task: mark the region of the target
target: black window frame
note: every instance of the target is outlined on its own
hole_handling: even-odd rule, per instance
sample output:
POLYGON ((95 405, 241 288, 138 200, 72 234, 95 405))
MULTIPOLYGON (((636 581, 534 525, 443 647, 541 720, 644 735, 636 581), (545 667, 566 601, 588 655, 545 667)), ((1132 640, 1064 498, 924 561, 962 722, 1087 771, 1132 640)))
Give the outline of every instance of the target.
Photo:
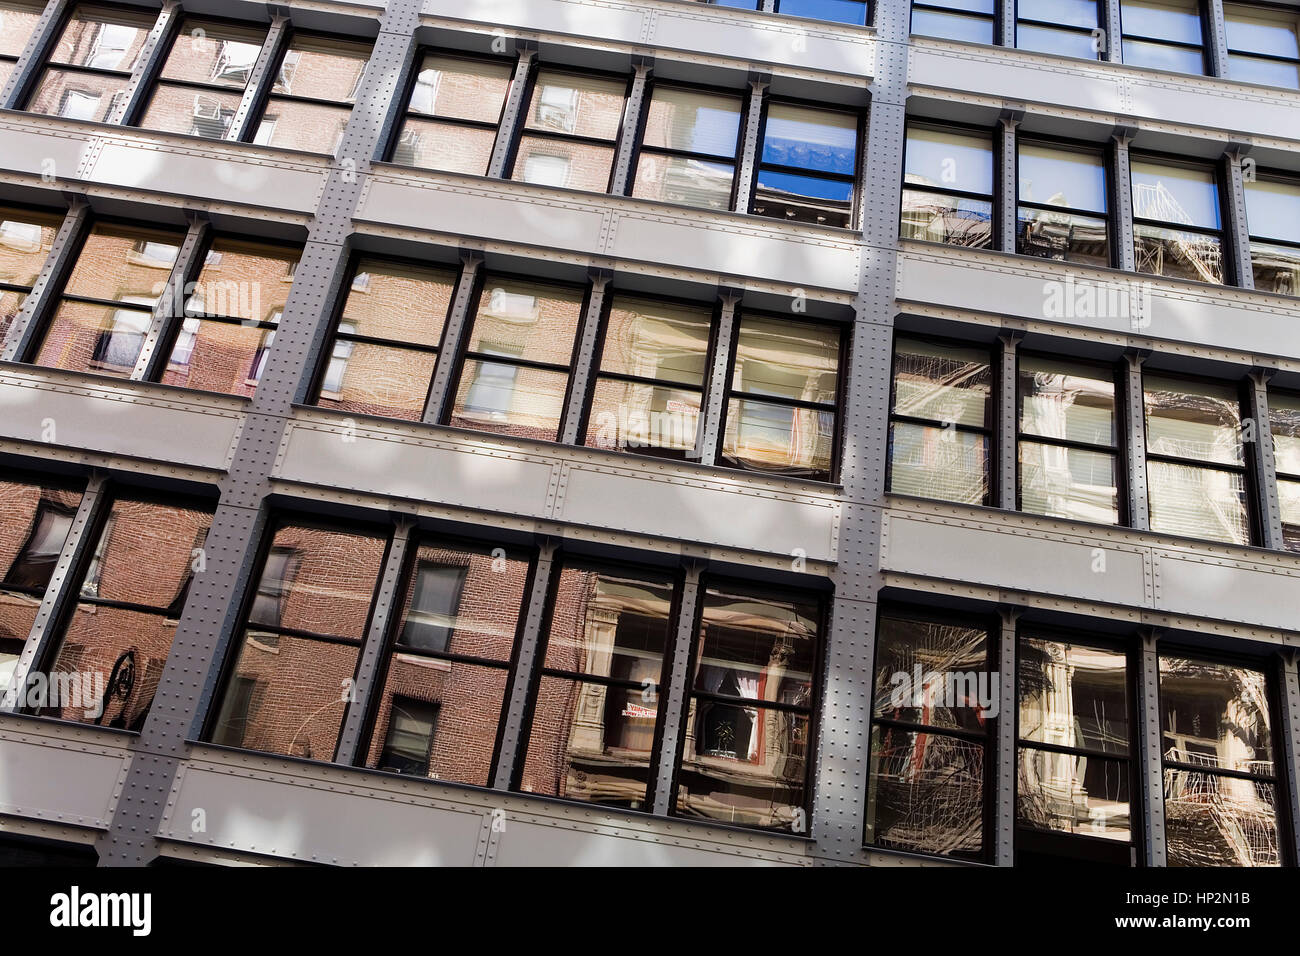
POLYGON ((1001 217, 999 213, 1005 200, 1003 196, 1002 179, 998 174, 1001 139, 991 127, 932 119, 924 116, 908 115, 905 122, 899 218, 899 240, 914 242, 926 242, 936 246, 953 246, 975 250, 996 251, 1001 248, 1001 217), (912 127, 925 128, 940 132, 950 131, 958 134, 987 137, 989 146, 991 194, 907 182, 906 153, 908 136, 912 127), (907 192, 909 191, 990 204, 989 241, 987 245, 978 246, 903 236, 902 224, 907 192))
MULTIPOLYGON (((1081 35, 1098 39, 1098 31, 1106 31, 1107 8, 1103 0, 1092 0, 1097 15, 1095 26, 1091 28, 1070 24, 1058 23, 1021 16, 1019 6, 1016 0, 995 0, 995 3, 1015 3, 1015 35, 1012 42, 1015 48, 1039 55, 1063 56, 1067 57, 1072 55, 1058 52, 1045 53, 1041 51, 1029 50, 1019 46, 1019 32, 1022 24, 1044 29, 1081 35)), ((1105 56, 1104 48, 1094 41, 1094 61, 1104 60, 1105 56)))
POLYGON ((933 38, 947 42, 968 43, 976 43, 980 41, 967 40, 916 32, 912 26, 912 12, 918 8, 929 13, 963 17, 989 23, 991 36, 988 45, 998 45, 1002 44, 1001 29, 1000 4, 1005 0, 991 0, 993 11, 989 13, 978 12, 955 5, 946 5, 939 0, 913 0, 909 8, 909 35, 933 38))
MULTIPOLYGON (((1254 248, 1255 244, 1279 246, 1292 252, 1296 260, 1296 270, 1300 273, 1300 239, 1278 239, 1255 233, 1251 227, 1247 216, 1248 247, 1245 251, 1245 264, 1254 274, 1254 248)), ((1274 183, 1290 187, 1300 201, 1300 176, 1293 172, 1274 170, 1256 169, 1254 181, 1274 183)), ((1300 296, 1300 287, 1289 293, 1269 292, 1266 294, 1300 296)), ((1248 195, 1250 188, 1250 182, 1246 182, 1243 187, 1248 195)), ((1297 18, 1300 19, 1300 10, 1297 10, 1297 18)))
MULTIPOLYGON (((1189 74, 1178 71, 1179 75, 1194 76, 1214 76, 1211 69, 1209 44, 1206 39, 1211 36, 1205 3, 1201 0, 1191 0, 1197 11, 1200 24, 1201 40, 1199 44, 1192 44, 1185 41, 1175 41, 1158 36, 1130 33, 1124 26, 1124 10, 1125 0, 1119 0, 1119 30, 1116 31, 1120 45, 1120 54, 1123 59, 1123 45, 1128 40, 1184 50, 1196 50, 1201 56, 1201 72, 1189 74)), ((1128 65, 1143 69, 1161 69, 1140 64, 1130 63, 1125 60, 1128 65)))
MULTIPOLYGON (((1016 255, 1030 255, 1021 248, 1021 207, 1048 212, 1062 212, 1070 215, 1101 220, 1105 222, 1108 260, 1105 267, 1117 268, 1119 260, 1119 239, 1120 233, 1115 196, 1116 181, 1115 177, 1114 144, 1101 145, 1084 140, 1026 134, 1016 135, 1015 173, 1016 193, 1013 199, 1016 223, 1016 255), (1100 158, 1104 179, 1105 211, 1101 212, 1020 199, 1020 150, 1022 143, 1063 152, 1074 152, 1094 154, 1100 158)), ((1062 262, 1074 267, 1099 268, 1093 264, 1065 259, 1052 259, 1037 256, 1045 261, 1062 262)))
MULTIPOLYGON (((1288 14, 1297 21, 1298 27, 1297 33, 1300 33, 1300 10, 1293 6, 1270 3, 1246 3, 1224 3, 1225 39, 1225 48, 1227 60, 1224 65, 1224 77, 1231 79, 1231 58, 1235 56, 1295 65, 1300 73, 1300 55, 1291 57, 1232 48, 1230 44, 1226 27, 1229 17, 1228 6, 1247 9, 1288 14)), ((1278 87, 1284 89, 1296 89, 1300 87, 1294 86, 1278 87)), ((1236 80, 1236 82, 1255 82, 1246 80, 1236 80)))
MULTIPOLYGON (((1219 228, 1215 229, 1198 225, 1159 220, 1138 216, 1135 197, 1130 203, 1135 263, 1133 272, 1166 280, 1199 282, 1205 285, 1231 287, 1237 283, 1227 225, 1229 221, 1223 161, 1217 162, 1176 157, 1166 153, 1142 150, 1130 152, 1130 164, 1144 163, 1168 168, 1209 171, 1213 177, 1219 214, 1219 228), (1217 283, 1202 279, 1190 279, 1144 271, 1139 262, 1138 246, 1141 240, 1138 229, 1142 226, 1176 232, 1186 232, 1217 239, 1220 252, 1222 279, 1217 283)), ((1132 170, 1130 165, 1128 189, 1132 192, 1132 170)), ((1126 185, 1117 184, 1120 189, 1126 185)))
POLYGON ((826 23, 838 23, 853 26, 869 26, 873 24, 876 0, 848 0, 846 1, 856 3, 863 8, 863 18, 861 22, 855 20, 851 21, 813 17, 797 13, 789 13, 781 9, 784 0, 775 0, 775 8, 773 12, 786 16, 826 23))

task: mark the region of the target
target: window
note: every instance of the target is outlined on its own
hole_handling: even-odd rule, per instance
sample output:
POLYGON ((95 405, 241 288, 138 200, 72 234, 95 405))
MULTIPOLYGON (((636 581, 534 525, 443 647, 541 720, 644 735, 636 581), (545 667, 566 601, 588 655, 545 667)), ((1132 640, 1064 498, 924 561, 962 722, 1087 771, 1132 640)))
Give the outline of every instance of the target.
POLYGON ((1203 29, 1198 0, 1121 0, 1122 44, 1122 59, 1125 64, 1183 73, 1202 74, 1206 73, 1203 49, 1203 29))
POLYGON ((219 698, 205 739, 220 745, 324 761, 333 759, 346 712, 354 696, 352 689, 360 648, 365 635, 387 543, 385 537, 281 520, 272 529, 268 549, 260 565, 245 627, 237 638, 228 670, 224 692, 219 698))
POLYGON ((869 5, 865 0, 776 0, 775 12, 789 16, 801 17, 849 24, 864 25, 868 23, 869 5))
POLYGON ((488 276, 480 292, 477 313, 466 338, 468 343, 446 424, 548 441, 558 440, 575 340, 584 307, 583 289, 488 276))
POLYGON ((626 79, 572 74, 543 68, 535 79, 515 158, 513 179, 534 184, 603 192, 609 191, 616 145, 622 125, 627 85, 626 79))
POLYGON ((1244 183, 1250 235, 1250 256, 1255 287, 1258 291, 1293 296, 1300 295, 1300 182, 1278 178, 1257 177, 1244 183))
POLYGON ((1169 866, 1279 866, 1282 862, 1279 838, 1278 781, 1274 759, 1270 682, 1263 670, 1162 652, 1159 661, 1160 714, 1164 780, 1164 806, 1167 859, 1169 866))
POLYGON ((976 505, 990 503, 989 461, 991 449, 992 404, 991 399, 992 376, 989 353, 983 349, 901 338, 895 341, 889 448, 889 491, 976 505))
POLYGON ((1252 542, 1252 520, 1248 504, 1247 473, 1242 440, 1242 409, 1236 385, 1187 381, 1150 374, 1144 376, 1150 521, 1152 531, 1247 545, 1252 542))
POLYGON ((637 161, 632 193, 635 197, 675 204, 718 210, 732 210, 736 163, 741 141, 742 98, 737 95, 656 84, 652 90, 637 161))
POLYGON ((911 33, 959 41, 987 44, 993 44, 995 40, 996 0, 917 0, 912 6, 911 33))
POLYGON ((693 651, 688 704, 675 783, 674 814, 732 824, 803 833, 808 832, 808 773, 813 757, 812 738, 817 702, 816 688, 823 639, 821 602, 811 596, 775 594, 769 587, 760 591, 717 583, 702 589, 699 630, 693 651))
POLYGON ((527 597, 530 561, 520 553, 443 539, 420 540, 408 565, 402 614, 395 629, 380 692, 372 702, 373 731, 365 753, 365 767, 481 786, 491 785, 499 729, 517 633, 527 597))
POLYGON ((720 461, 731 466, 820 481, 830 481, 836 465, 837 425, 842 334, 838 326, 800 322, 758 314, 745 314, 739 317, 723 432, 720 461))
POLYGON ((283 54, 277 74, 252 140, 255 144, 332 155, 338 150, 355 101, 355 96, 371 52, 371 44, 295 33, 283 54))
POLYGON ((244 27, 204 20, 185 18, 175 36, 148 105, 138 123, 143 128, 213 139, 226 138, 266 36, 265 28, 244 27))
POLYGON ((1133 857, 1134 829, 1134 769, 1131 759, 1130 693, 1126 655, 1118 650, 1033 631, 1021 634, 1018 641, 1017 864, 1049 859, 1130 865, 1133 857))
POLYGON ((26 107, 27 111, 106 123, 124 96, 144 43, 157 17, 152 13, 138 13, 119 8, 77 6, 73 10, 56 45, 50 52, 26 107))
POLYGON ((426 52, 417 74, 391 158, 394 163, 482 176, 487 173, 513 72, 512 66, 506 61, 461 59, 426 52))
POLYGON ((1221 230, 1221 214, 1217 175, 1212 167, 1149 160, 1135 156, 1131 163, 1131 175, 1137 272, 1222 284, 1225 280, 1221 230))
MULTIPOLYGON (((28 294, 44 266, 61 223, 61 216, 47 213, 0 207, 0 342, 4 339, 13 321, 20 312, 28 294)), ((1 8, 0 15, 9 16, 1 8)))
POLYGON ((33 33, 43 11, 43 5, 35 2, 25 3, 20 0, 0 0, 0 90, 4 87, 33 33))
POLYGON ((34 363, 44 366, 127 378, 131 376, 152 319, 154 305, 171 272, 183 237, 178 233, 97 222, 90 231, 71 270, 55 312, 35 353, 34 363))
POLYGON ((186 305, 186 316, 173 344, 162 380, 164 384, 238 395, 252 395, 265 364, 268 352, 290 291, 293 269, 301 253, 297 248, 216 237, 186 305))
POLYGON ((698 457, 697 440, 713 315, 708 309, 677 303, 618 295, 613 298, 605 324, 602 347, 588 417, 586 445, 665 457, 698 457))
POLYGON ((1296 89, 1300 87, 1300 14, 1293 10, 1227 3, 1224 8, 1228 55, 1227 74, 1235 80, 1296 89))
POLYGON ((1120 461, 1115 376, 1111 369, 1023 354, 1019 355, 1019 508, 1025 512, 1110 525, 1120 523, 1118 479, 1120 461))
POLYGON ((1101 19, 1098 0, 1017 0, 1016 12, 1017 16, 1015 45, 1021 49, 1042 53, 1096 60, 1104 52, 1100 40, 1101 19))
POLYGON ((0 693, 8 685, 36 618, 45 591, 63 548, 81 498, 81 491, 49 482, 30 482, 12 478, 0 480, 0 512, 5 518, 0 524, 0 568, 4 569, 0 582, 0 693))
POLYGON ((989 657, 990 630, 971 623, 891 611, 881 613, 878 620, 865 841, 868 846, 985 861, 991 841, 986 835, 986 787, 992 748, 989 738, 991 723, 1001 712, 989 703, 996 700, 989 657))
POLYGON ((1103 267, 1111 266, 1109 237, 1106 164, 1101 150, 1058 146, 1030 141, 1018 141, 1018 188, 1017 253, 1043 258, 1103 267))
POLYGON ((908 122, 905 155, 905 170, 900 233, 902 239, 916 239, 979 248, 993 247, 993 151, 991 133, 983 131, 942 128, 908 122))
POLYGON ((661 688, 665 679, 665 651, 671 645, 674 587, 671 578, 649 571, 600 567, 566 561, 555 585, 545 654, 537 687, 527 753, 520 788, 526 792, 640 810, 651 807, 663 702, 661 688))
POLYGON ((207 505, 164 502, 121 495, 112 500, 108 515, 98 528, 94 556, 78 584, 76 604, 60 624, 59 637, 46 659, 50 675, 93 675, 94 699, 52 700, 33 711, 48 716, 137 731, 141 729, 150 709, 175 633, 196 559, 191 543, 202 540, 212 520, 207 505))
POLYGON ((1287 550, 1300 551, 1300 396, 1277 393, 1269 393, 1270 430, 1272 436, 1283 532, 1283 544, 1287 550))
POLYGON ((801 106, 782 102, 770 102, 767 106, 754 195, 749 210, 757 215, 794 221, 849 227, 853 225, 859 118, 854 114, 801 106))
POLYGON ((456 288, 457 274, 451 270, 366 256, 354 262, 351 281, 317 397, 320 406, 358 414, 376 415, 415 421, 422 418, 433 377, 445 321, 456 288))

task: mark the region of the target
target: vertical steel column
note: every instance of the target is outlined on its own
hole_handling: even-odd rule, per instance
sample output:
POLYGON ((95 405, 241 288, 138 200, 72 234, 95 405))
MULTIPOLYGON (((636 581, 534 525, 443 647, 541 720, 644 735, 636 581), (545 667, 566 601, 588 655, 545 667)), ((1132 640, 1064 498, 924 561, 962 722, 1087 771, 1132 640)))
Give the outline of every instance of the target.
POLYGON ((463 265, 448 318, 442 346, 437 358, 433 380, 422 419, 424 423, 435 424, 440 421, 444 407, 448 401, 455 367, 459 357, 461 341, 469 325, 470 319, 469 312, 476 282, 484 260, 482 253, 474 250, 462 250, 460 254, 463 265))
POLYGON ((1140 750, 1141 809, 1145 836, 1144 842, 1145 860, 1147 866, 1166 866, 1161 733, 1159 710, 1159 663, 1157 647, 1158 633, 1154 629, 1143 632, 1140 637, 1138 695, 1137 703, 1140 750))
POLYGON ((1100 52, 1106 62, 1122 63, 1122 36, 1121 7, 1120 0, 1105 0, 1104 6, 1105 18, 1102 25, 1101 46, 1100 52))
POLYGON ((1142 364, 1146 353, 1136 350, 1130 350, 1125 353, 1125 376, 1124 407, 1126 415, 1124 424, 1129 462, 1128 505, 1129 526, 1137 530, 1145 531, 1150 529, 1148 485, 1148 471, 1146 454, 1145 411, 1142 364))
POLYGON ((998 12, 995 42, 1006 47, 1016 47, 1016 0, 995 0, 995 8, 998 12))
POLYGON ((407 552, 411 548, 413 523, 405 519, 399 519, 394 530, 381 576, 369 627, 361 650, 344 722, 339 738, 336 761, 344 765, 354 765, 358 756, 368 705, 373 692, 383 688, 376 686, 376 678, 381 666, 391 622, 402 610, 403 595, 400 590, 407 552))
POLYGON ((624 110, 624 118, 617 151, 610 192, 614 195, 626 195, 632 178, 632 165, 636 152, 636 144, 643 114, 647 106, 646 92, 653 66, 653 59, 640 57, 635 60, 633 81, 624 110))
POLYGON ((750 90, 746 114, 744 138, 736 172, 736 188, 735 211, 746 213, 750 212, 750 200, 753 190, 758 161, 758 146, 761 133, 762 114, 765 92, 770 83, 770 75, 751 73, 749 77, 750 90))
POLYGON ((999 337, 1001 345, 998 384, 998 405, 996 435, 997 484, 995 501, 1000 508, 1015 511, 1018 507, 1018 484, 1017 480, 1018 440, 1017 394, 1018 388, 1018 343, 1022 337, 1018 332, 1004 331, 999 337))
POLYGON ((1225 274, 1225 282, 1234 281, 1242 289, 1255 289, 1250 244, 1250 232, 1247 214, 1245 184, 1247 176, 1242 162, 1251 147, 1233 145, 1224 156, 1227 219, 1225 240, 1227 247, 1224 251, 1225 266, 1230 264, 1230 274, 1225 274))
POLYGON ((1014 862, 1015 797, 1017 760, 1016 722, 1017 702, 1016 694, 1017 634, 1017 620, 1023 612, 1022 607, 1004 606, 999 611, 1001 621, 997 659, 998 701, 995 736, 996 795, 994 800, 995 820, 995 831, 993 835, 994 859, 997 866, 1011 866, 1014 862))
MULTIPOLYGON (((1013 254, 1017 251, 1016 234, 1018 201, 1017 150, 1017 128, 1024 115, 1023 110, 1004 110, 1000 120, 1000 133, 998 153, 999 175, 995 196, 997 218, 995 225, 999 250, 1013 254)), ((1003 6, 1012 6, 1010 1, 1003 6)))
POLYGON ((536 55, 536 48, 529 42, 517 42, 518 57, 486 175, 495 178, 503 178, 510 172, 507 168, 518 125, 527 105, 523 100, 527 92, 529 75, 536 55))
POLYGON ((17 662, 10 682, 0 702, 0 712, 22 709, 18 691, 25 687, 35 665, 42 659, 55 636, 54 630, 68 604, 77 600, 69 585, 74 570, 87 552, 94 547, 91 533, 107 503, 105 492, 106 478, 97 472, 91 476, 48 584, 23 650, 17 662))
POLYGON ((51 310, 57 305, 59 287, 72 265, 90 220, 89 206, 84 200, 77 198, 72 202, 52 244, 51 250, 22 308, 12 322, 6 336, 0 359, 13 362, 30 360, 37 336, 41 333, 51 310))
POLYGON ((579 334, 579 347, 572 372, 569 399, 562 420, 560 439, 565 444, 576 444, 580 439, 579 430, 593 371, 599 360, 595 353, 607 288, 612 278, 612 271, 603 269, 591 269, 590 273, 591 289, 588 304, 583 317, 579 334))
POLYGON ((1133 206, 1129 146, 1133 131, 1126 127, 1117 127, 1112 133, 1112 164, 1114 181, 1112 187, 1115 203, 1112 218, 1115 230, 1115 241, 1117 249, 1116 263, 1118 268, 1131 272, 1136 270, 1134 241, 1133 206))
POLYGON ((1285 546, 1274 446, 1272 437, 1267 383, 1272 373, 1269 369, 1254 368, 1249 374, 1248 403, 1248 430, 1254 434, 1245 435, 1252 460, 1257 499, 1260 504, 1260 525, 1262 533, 1261 546, 1276 550, 1283 550, 1285 546))
MULTIPOLYGON (((210 230, 210 224, 205 214, 195 213, 190 215, 189 226, 168 279, 154 307, 152 320, 130 379, 135 380, 150 380, 150 371, 155 371, 155 353, 170 331, 173 321, 180 322, 185 319, 185 306, 189 291, 189 284, 196 277, 201 266, 199 254, 210 230)), ((167 356, 159 355, 162 362, 167 356)))
POLYGON ((496 770, 492 786, 498 790, 510 790, 516 766, 526 753, 527 741, 522 738, 525 731, 523 720, 536 668, 540 666, 539 653, 542 641, 541 631, 554 570, 554 561, 559 541, 545 538, 540 544, 537 562, 532 581, 527 608, 507 703, 504 712, 506 716, 496 770))
POLYGON ((702 564, 689 560, 685 566, 685 575, 674 635, 669 653, 669 683, 667 688, 659 688, 658 702, 664 716, 664 725, 657 767, 655 768, 653 813, 663 816, 668 814, 672 806, 672 782, 681 741, 681 729, 683 712, 686 707, 689 659, 695 636, 695 625, 699 604, 702 564))
POLYGON ((181 15, 181 6, 178 0, 166 0, 153 27, 144 42, 131 76, 126 87, 118 97, 106 121, 113 124, 121 124, 134 117, 145 96, 149 91, 149 80, 155 75, 168 51, 168 45, 165 41, 181 15))
POLYGON ((1205 46, 1209 60, 1208 67, 1210 76, 1227 77, 1229 73, 1228 49, 1227 45, 1225 17, 1223 0, 1206 0, 1206 22, 1209 29, 1205 46))
MULTIPOLYGON (((261 99, 262 92, 275 82, 274 71, 287 40, 290 23, 288 17, 276 12, 272 18, 266 39, 252 68, 238 108, 225 137, 229 141, 239 142, 243 140, 252 122, 253 113, 261 99)), ((358 102, 356 109, 361 108, 358 102)))
POLYGON ((74 0, 48 0, 28 42, 15 64, 13 72, 0 90, 0 109, 18 109, 48 56, 50 50, 57 41, 65 12, 74 5, 74 0))
POLYGON ((732 360, 731 348, 734 337, 735 313, 742 296, 740 291, 732 289, 720 289, 719 294, 722 302, 712 368, 709 374, 706 405, 701 411, 697 443, 695 451, 701 464, 716 465, 719 439, 724 423, 727 405, 727 382, 732 360))
POLYGON ((1279 762, 1279 782, 1285 793, 1285 801, 1290 822, 1291 841, 1290 852, 1292 865, 1300 860, 1300 676, 1297 669, 1297 651, 1293 648, 1287 648, 1277 655, 1277 671, 1282 709, 1280 722, 1282 731, 1283 753, 1279 762))

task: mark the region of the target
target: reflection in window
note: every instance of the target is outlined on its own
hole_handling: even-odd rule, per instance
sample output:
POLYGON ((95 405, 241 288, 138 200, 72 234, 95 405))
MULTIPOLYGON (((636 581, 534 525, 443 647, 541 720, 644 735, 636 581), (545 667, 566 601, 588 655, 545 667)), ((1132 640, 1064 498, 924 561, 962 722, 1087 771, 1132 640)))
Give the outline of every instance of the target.
POLYGON ((332 155, 338 151, 371 50, 370 44, 295 33, 283 55, 274 85, 267 99, 262 116, 254 131, 253 142, 257 144, 332 155))
POLYGON ((1281 864, 1276 766, 1274 762, 1269 681, 1263 671, 1165 653, 1160 655, 1161 744, 1164 775, 1164 806, 1168 864, 1172 866, 1277 866, 1281 864))
POLYGON ((14 319, 19 313, 45 263, 62 220, 60 215, 4 207, 0 207, 0 342, 4 339, 14 319))
POLYGON ((1107 214, 1107 177, 1102 151, 1018 141, 1018 210, 1016 248, 1018 253, 1048 259, 1105 267, 1111 266, 1107 214))
POLYGON ((1257 176, 1244 182, 1250 242, 1250 257, 1255 287, 1258 291, 1293 296, 1300 296, 1300 180, 1278 177, 1257 176))
POLYGON ((391 155, 393 163, 483 176, 487 173, 513 72, 508 62, 493 60, 472 60, 426 53, 420 65, 391 155))
POLYGON ((1135 157, 1131 165, 1132 197, 1134 221, 1136 266, 1138 272, 1222 284, 1225 280, 1217 174, 1210 166, 1146 161, 1135 157))
POLYGON ((1283 532, 1283 545, 1287 550, 1300 551, 1300 396, 1270 391, 1269 400, 1270 429, 1272 437, 1283 532))
POLYGON ((892 409, 890 419, 888 491, 971 504, 990 503, 989 454, 991 438, 991 371, 989 355, 986 350, 901 338, 895 342, 892 409))
MULTIPOLYGON (((785 15, 850 24, 863 25, 868 23, 870 4, 864 0, 775 0, 775 12, 785 15)), ((753 8, 746 0, 723 4, 753 8)))
POLYGON ((1101 22, 1098 0, 1017 0, 1016 7, 1017 20, 1015 44, 1018 48, 1035 52, 1095 60, 1104 52, 1099 32, 1101 22))
POLYGON ((821 604, 811 596, 782 596, 727 586, 705 588, 690 685, 689 708, 676 783, 674 814, 730 824, 808 833, 808 774, 812 756, 810 742, 817 701, 815 682, 821 651, 821 604))
POLYGON ((632 191, 632 196, 675 204, 718 210, 731 210, 736 162, 740 144, 742 97, 655 84, 650 97, 632 191))
POLYGON ((155 21, 153 13, 137 13, 121 9, 78 6, 73 9, 56 45, 50 52, 26 105, 27 111, 105 123, 113 118, 114 109, 124 100, 130 80, 146 39, 155 21))
POLYGON ((0 0, 0 89, 4 85, 35 30, 43 11, 43 5, 35 0, 0 0))
POLYGON ((1296 11, 1252 5, 1225 3, 1224 10, 1228 56, 1227 73, 1234 80, 1295 89, 1300 88, 1300 15, 1296 11))
POLYGON ((1124 64, 1190 74, 1204 74, 1203 29, 1198 0, 1121 0, 1122 44, 1122 57, 1124 64))
POLYGON ((758 215, 794 221, 848 227, 853 225, 859 118, 855 114, 819 109, 772 101, 767 106, 754 195, 750 211, 758 215))
POLYGON ((989 844, 984 832, 986 767, 991 722, 997 715, 988 704, 993 692, 988 657, 989 633, 986 628, 946 622, 900 613, 883 613, 879 619, 876 648, 870 771, 865 842, 872 846, 983 861, 989 844))
POLYGON ((993 167, 992 138, 988 132, 932 127, 908 122, 905 155, 905 184, 902 195, 900 237, 979 248, 990 248, 993 243, 993 167))
POLYGON ((912 5, 911 33, 959 41, 986 44, 994 44, 995 37, 996 0, 915 0, 912 5))
POLYGON ((609 189, 616 143, 621 130, 627 81, 621 78, 615 79, 542 70, 534 82, 531 99, 514 161, 514 179, 535 184, 604 192, 609 189))

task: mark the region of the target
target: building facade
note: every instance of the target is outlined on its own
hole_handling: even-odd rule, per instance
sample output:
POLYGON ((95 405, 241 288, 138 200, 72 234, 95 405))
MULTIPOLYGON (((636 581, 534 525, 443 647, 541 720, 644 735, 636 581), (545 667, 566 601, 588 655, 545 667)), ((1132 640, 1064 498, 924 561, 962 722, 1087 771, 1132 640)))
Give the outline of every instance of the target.
POLYGON ((1033 865, 1075 860, 1125 866, 1294 865, 1300 856, 1300 332, 1300 6, 1196 0, 730 0, 387 0, 0 3, 0 860, 354 865, 1033 865))

